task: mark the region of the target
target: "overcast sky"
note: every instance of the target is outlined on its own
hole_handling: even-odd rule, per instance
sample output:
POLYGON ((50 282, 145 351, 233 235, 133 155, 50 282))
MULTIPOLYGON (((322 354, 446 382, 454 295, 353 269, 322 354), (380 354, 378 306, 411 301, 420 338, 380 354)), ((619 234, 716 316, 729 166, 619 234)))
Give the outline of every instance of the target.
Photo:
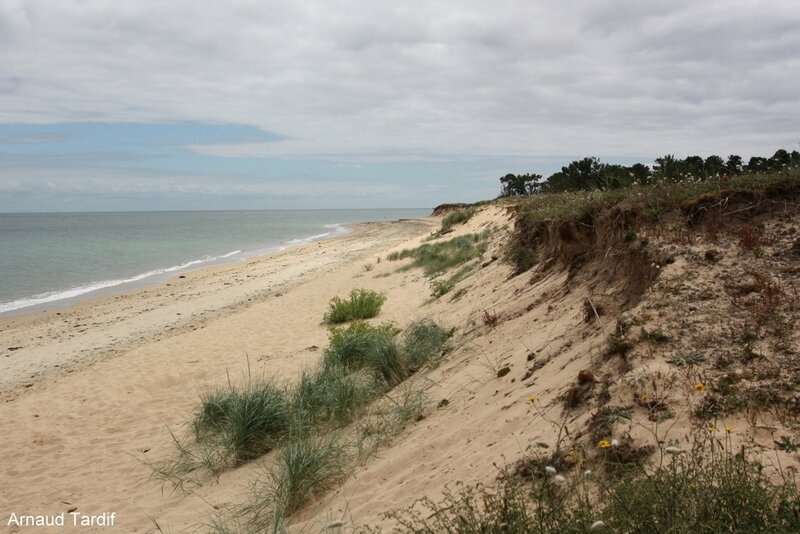
POLYGON ((0 211, 275 208, 282 207, 429 207, 441 202, 487 199, 499 193, 499 177, 508 172, 537 172, 548 175, 575 158, 598 155, 603 161, 648 163, 661 154, 771 155, 777 148, 797 149, 800 136, 800 8, 796 0, 744 1, 621 0, 455 1, 265 1, 1 0, 0 19, 0 211))

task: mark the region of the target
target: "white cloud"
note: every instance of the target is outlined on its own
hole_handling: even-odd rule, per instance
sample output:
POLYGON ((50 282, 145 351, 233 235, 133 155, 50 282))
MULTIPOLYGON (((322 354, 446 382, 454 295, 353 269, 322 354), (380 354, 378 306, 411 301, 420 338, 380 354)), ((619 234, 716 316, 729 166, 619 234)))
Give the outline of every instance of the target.
POLYGON ((796 78, 800 65, 800 11, 793 0, 757 1, 653 1, 432 1, 378 2, 362 0, 320 1, 140 2, 62 0, 58 2, 10 1, 0 7, 0 95, 0 122, 46 122, 64 120, 226 122, 252 125, 287 136, 283 142, 234 146, 192 147, 201 154, 294 158, 443 160, 481 155, 504 156, 566 154, 603 156, 725 151, 766 152, 796 140, 800 107, 796 78))

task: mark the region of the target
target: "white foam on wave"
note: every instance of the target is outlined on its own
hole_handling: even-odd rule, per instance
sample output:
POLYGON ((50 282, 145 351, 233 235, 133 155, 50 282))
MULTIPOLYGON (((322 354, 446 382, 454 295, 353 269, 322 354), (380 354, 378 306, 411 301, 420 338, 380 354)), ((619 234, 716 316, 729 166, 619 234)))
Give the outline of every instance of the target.
POLYGON ((25 308, 77 297, 92 292, 117 286, 141 281, 156 276, 170 273, 187 269, 197 265, 223 260, 242 253, 242 250, 236 250, 223 255, 210 257, 210 256, 161 269, 156 269, 137 275, 128 278, 107 280, 86 284, 65 290, 46 292, 29 297, 12 301, 0 303, 0 314, 25 308))
POLYGON ((338 223, 334 224, 329 224, 323 225, 323 228, 329 229, 331 231, 302 238, 298 238, 286 241, 284 243, 280 250, 283 250, 291 246, 299 245, 309 243, 318 240, 339 235, 345 234, 349 232, 348 228, 338 223))
POLYGON ((47 292, 16 300, 5 302, 0 302, 0 314, 6 313, 34 306, 38 306, 81 296, 95 291, 138 282, 154 277, 179 271, 186 270, 199 265, 218 262, 238 256, 239 260, 279 250, 283 250, 289 247, 304 244, 326 238, 349 233, 349 229, 341 223, 323 225, 329 231, 307 237, 286 241, 282 246, 272 247, 250 251, 244 254, 242 250, 236 250, 220 256, 207 256, 200 259, 189 261, 182 264, 160 269, 155 269, 132 277, 94 282, 65 290, 47 292))

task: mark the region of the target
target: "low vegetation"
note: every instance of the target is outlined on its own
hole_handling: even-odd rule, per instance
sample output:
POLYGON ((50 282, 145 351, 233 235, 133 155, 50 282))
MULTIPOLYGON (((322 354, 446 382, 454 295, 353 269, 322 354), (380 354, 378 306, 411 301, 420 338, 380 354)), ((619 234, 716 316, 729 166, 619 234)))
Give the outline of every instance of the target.
POLYGON ((393 253, 388 256, 389 261, 396 261, 410 258, 414 260, 400 269, 407 270, 420 267, 431 280, 431 296, 436 299, 450 292, 461 281, 469 276, 475 268, 474 260, 480 259, 486 250, 491 231, 486 230, 480 233, 459 236, 449 240, 435 243, 426 243, 416 248, 393 253), (438 278, 451 269, 458 266, 462 268, 446 278, 438 278))
POLYGON ((477 207, 471 207, 455 211, 448 214, 443 218, 441 228, 439 232, 441 235, 451 230, 454 226, 462 224, 468 221, 477 211, 477 207))
POLYGON ((456 237, 446 241, 435 243, 427 243, 415 248, 392 253, 387 257, 391 261, 413 258, 412 262, 402 268, 404 270, 415 268, 422 268, 426 275, 433 277, 442 273, 451 268, 480 257, 485 251, 490 233, 486 231, 478 234, 469 234, 456 237))
MULTIPOLYGON (((800 191, 800 168, 791 167, 783 170, 762 174, 746 174, 696 181, 663 181, 650 185, 637 185, 624 188, 608 189, 574 190, 555 193, 541 193, 530 196, 520 202, 515 222, 515 230, 507 250, 507 258, 520 272, 530 269, 536 261, 535 250, 542 242, 545 225, 557 222, 559 226, 576 224, 589 235, 598 216, 602 213, 610 214, 614 209, 618 215, 612 230, 620 232, 620 240, 630 242, 636 239, 636 227, 655 223, 671 213, 680 219, 694 225, 700 218, 724 216, 735 208, 726 208, 736 199, 762 205, 769 204, 771 198, 800 191)), ((754 242, 748 234, 740 238, 746 243, 754 242)))
POLYGON ((359 319, 368 319, 377 316, 382 306, 386 299, 385 295, 366 289, 353 289, 347 299, 343 299, 337 296, 332 298, 329 304, 329 309, 324 318, 324 322, 328 324, 337 324, 359 319))
POLYGON ((234 464, 245 462, 264 454, 276 446, 289 429, 292 417, 286 392, 273 382, 247 383, 241 390, 230 386, 225 389, 216 391, 203 398, 201 406, 193 422, 194 435, 198 442, 220 451, 222 457, 227 458, 234 464))
POLYGON ((204 396, 192 424, 193 443, 175 441, 179 457, 154 467, 154 475, 182 488, 192 472, 206 470, 216 474, 226 468, 255 460, 273 449, 277 452, 277 460, 265 468, 265 476, 255 486, 251 501, 244 507, 224 513, 211 525, 215 532, 263 531, 279 527, 284 520, 314 496, 329 490, 344 478, 351 468, 384 443, 409 420, 417 416, 424 408, 423 395, 419 389, 397 387, 424 365, 437 362, 444 352, 448 335, 434 321, 423 319, 412 323, 402 332, 390 324, 374 326, 356 319, 346 327, 331 327, 329 342, 319 365, 305 371, 294 386, 281 386, 273 381, 248 381, 241 387, 229 386, 204 396))
POLYGON ((667 446, 661 453, 670 457, 655 465, 640 465, 622 477, 600 477, 593 473, 604 470, 602 462, 593 470, 584 465, 580 470, 561 474, 555 467, 540 464, 538 468, 526 472, 524 480, 510 470, 503 471, 497 488, 481 486, 466 487, 455 493, 447 493, 442 503, 424 499, 412 509, 391 512, 387 515, 402 526, 403 531, 421 533, 448 533, 609 532, 734 532, 741 533, 758 532, 787 533, 800 531, 800 497, 795 480, 787 475, 776 485, 764 474, 762 465, 749 459, 744 451, 734 453, 726 443, 710 437, 699 436, 690 450, 684 452, 676 446, 667 446))
POLYGON ((254 503, 257 508, 266 511, 280 510, 281 516, 288 516, 295 512, 316 495, 331 489, 346 476, 347 452, 333 436, 317 437, 303 436, 289 441, 281 450, 276 463, 268 467, 265 483, 265 491, 259 492, 263 501, 254 503))

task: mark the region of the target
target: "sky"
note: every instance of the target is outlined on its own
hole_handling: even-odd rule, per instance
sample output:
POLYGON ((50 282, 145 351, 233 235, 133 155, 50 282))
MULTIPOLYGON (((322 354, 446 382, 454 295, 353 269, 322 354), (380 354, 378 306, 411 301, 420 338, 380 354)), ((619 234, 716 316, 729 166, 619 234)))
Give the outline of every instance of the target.
POLYGON ((796 0, 584 0, 491 1, 259 0, 214 2, 129 0, 2 0, 0 12, 0 211, 431 207, 444 202, 470 202, 498 195, 500 175, 533 172, 546 176, 575 159, 592 156, 614 163, 652 162, 658 155, 771 155, 777 149, 800 148, 800 14, 796 0))

